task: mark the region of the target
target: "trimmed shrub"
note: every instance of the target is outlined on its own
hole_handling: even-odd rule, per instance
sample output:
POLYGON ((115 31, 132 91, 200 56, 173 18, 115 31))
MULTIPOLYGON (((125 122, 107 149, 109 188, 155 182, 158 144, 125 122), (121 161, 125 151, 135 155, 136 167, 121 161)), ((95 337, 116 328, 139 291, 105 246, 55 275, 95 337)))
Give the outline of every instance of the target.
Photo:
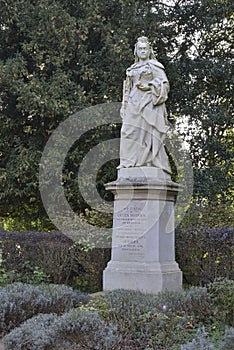
POLYGON ((204 328, 201 330, 199 329, 195 338, 193 341, 181 346, 181 350, 215 350, 214 345, 210 342, 208 334, 205 332, 204 328))
POLYGON ((224 338, 222 342, 221 343, 220 350, 233 350, 234 348, 234 328, 229 328, 231 329, 226 330, 224 338))
POLYGON ((77 343, 84 346, 88 349, 94 349, 98 350, 105 349, 111 349, 111 347, 119 342, 121 338, 117 333, 117 327, 112 324, 113 323, 108 323, 101 319, 96 311, 72 310, 72 311, 64 315, 56 322, 56 326, 59 330, 61 338, 66 340, 66 342, 71 344, 71 350, 72 348, 72 342, 77 343))
MULTIPOLYGON (((0 247, 3 253, 3 261, 1 266, 4 270, 6 274, 4 281, 10 283, 18 281, 26 283, 39 283, 42 281, 46 281, 57 284, 67 284, 87 292, 94 292, 102 289, 102 273, 107 263, 110 259, 110 249, 92 249, 88 251, 84 251, 83 247, 74 243, 71 239, 59 232, 51 232, 47 233, 39 232, 14 232, 0 231, 0 247)), ((176 231, 176 258, 183 272, 184 282, 190 285, 205 285, 213 281, 219 277, 233 279, 234 277, 233 263, 234 245, 234 228, 229 227, 208 229, 210 228, 186 228, 179 227, 176 231)))
POLYGON ((53 349, 55 342, 55 334, 51 331, 51 327, 54 323, 57 317, 57 314, 38 314, 38 315, 24 322, 21 326, 16 328, 8 334, 3 338, 4 350, 16 350, 14 349, 34 350, 53 349))
POLYGON ((208 323, 214 315, 211 306, 209 296, 206 289, 197 287, 187 291, 170 292, 166 292, 153 296, 134 291, 120 290, 113 291, 106 294, 105 298, 91 301, 91 305, 99 310, 100 313, 105 319, 118 325, 118 331, 122 334, 124 339, 132 339, 140 349, 144 349, 148 347, 154 349, 156 345, 158 350, 163 349, 176 349, 175 345, 179 346, 186 339, 190 340, 199 322, 208 323))
POLYGON ((218 280, 208 285, 208 290, 211 297, 212 302, 214 305, 217 311, 216 312, 218 318, 222 321, 226 323, 231 326, 234 326, 234 280, 218 280))
POLYGON ((72 308, 88 302, 89 298, 87 295, 79 291, 75 291, 70 287, 62 285, 47 285, 35 286, 19 283, 11 285, 4 287, 0 287, 0 298, 1 302, 0 307, 0 335, 5 334, 15 327, 19 326, 24 321, 39 313, 55 313, 60 314, 66 312, 72 308))
POLYGON ((56 284, 67 284, 84 291, 91 292, 102 290, 102 273, 106 265, 110 258, 110 249, 93 249, 86 252, 82 246, 75 243, 65 235, 59 232, 14 232, 0 231, 0 249, 2 249, 2 255, 3 259, 2 266, 8 278, 4 280, 7 283, 21 282, 26 283, 35 283, 48 282, 56 284))
POLYGON ((131 314, 132 310, 139 313, 152 310, 160 312, 175 313, 178 315, 194 315, 199 322, 205 321, 208 316, 212 316, 213 312, 209 294, 207 292, 207 288, 203 287, 192 287, 188 290, 184 290, 173 292, 166 291, 155 295, 149 295, 136 291, 118 290, 110 292, 106 294, 106 300, 111 304, 109 305, 115 307, 115 312, 120 315, 121 319, 124 315, 127 319, 131 314))
MULTIPOLYGON (((225 325, 222 319, 217 318, 217 310, 214 306, 214 301, 205 287, 194 287, 189 290, 184 290, 176 292, 164 292, 157 295, 147 295, 140 292, 124 290, 117 290, 98 297, 92 298, 88 304, 82 305, 77 309, 72 309, 63 315, 59 315, 52 310, 50 315, 44 315, 40 314, 28 320, 10 332, 4 339, 6 350, 12 350, 16 348, 20 350, 48 350, 52 349, 63 350, 83 350, 94 349, 131 350, 170 350, 215 350, 232 350, 234 330, 228 330, 224 336, 225 325)), ((58 300, 56 292, 50 293, 58 300)))
POLYGON ((27 321, 4 337, 3 341, 5 346, 5 350, 15 350, 16 348, 19 350, 48 350, 53 349, 62 350, 87 349, 94 350, 110 350, 113 346, 118 344, 121 338, 117 333, 116 326, 107 323, 101 319, 97 312, 93 311, 87 311, 74 309, 60 317, 54 314, 46 315, 38 315, 27 321))
POLYGON ((182 228, 180 227, 176 229, 176 259, 180 266, 183 272, 184 282, 190 285, 206 285, 218 278, 234 279, 234 274, 233 256, 234 254, 234 228, 230 227, 216 228, 195 227, 189 228, 182 228))
POLYGON ((204 328, 203 329, 199 329, 196 336, 193 340, 193 341, 181 346, 181 350, 218 350, 216 349, 223 350, 233 350, 234 348, 234 328, 227 329, 224 336, 222 341, 216 346, 210 341, 209 337, 204 328))

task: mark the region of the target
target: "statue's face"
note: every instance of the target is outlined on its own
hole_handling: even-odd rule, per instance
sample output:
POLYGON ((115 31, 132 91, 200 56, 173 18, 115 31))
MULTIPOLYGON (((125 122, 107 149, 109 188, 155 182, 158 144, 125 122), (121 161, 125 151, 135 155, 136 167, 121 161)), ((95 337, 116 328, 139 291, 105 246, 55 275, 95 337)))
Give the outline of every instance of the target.
POLYGON ((138 43, 137 46, 136 51, 137 55, 141 60, 145 60, 149 59, 150 53, 150 49, 148 44, 146 43, 138 43))

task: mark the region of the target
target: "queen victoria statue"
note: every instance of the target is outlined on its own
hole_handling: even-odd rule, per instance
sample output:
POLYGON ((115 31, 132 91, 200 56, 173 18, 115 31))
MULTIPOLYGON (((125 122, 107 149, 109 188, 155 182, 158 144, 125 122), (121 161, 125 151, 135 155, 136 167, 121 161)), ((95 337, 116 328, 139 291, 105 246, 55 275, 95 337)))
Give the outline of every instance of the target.
POLYGON ((123 100, 120 112, 123 119, 120 143, 120 162, 117 180, 105 185, 106 189, 115 194, 114 206, 111 259, 103 273, 103 289, 107 291, 117 289, 137 290, 145 293, 156 294, 165 290, 174 291, 182 289, 182 272, 175 260, 174 207, 177 195, 181 188, 179 184, 172 181, 170 177, 171 171, 169 160, 164 145, 165 136, 168 130, 167 117, 165 102, 168 97, 169 83, 162 64, 158 62, 154 55, 152 48, 147 37, 138 37, 135 47, 135 62, 127 69, 123 89, 123 100))
POLYGON ((169 83, 162 64, 156 59, 152 48, 147 37, 142 36, 137 39, 134 52, 135 58, 135 63, 128 68, 126 72, 126 79, 123 85, 123 98, 121 111, 120 111, 123 122, 121 131, 120 154, 120 164, 117 169, 125 168, 147 166, 156 167, 170 174, 171 172, 168 157, 165 150, 164 143, 165 135, 168 129, 167 122, 167 113, 165 103, 168 97, 169 87, 169 83))

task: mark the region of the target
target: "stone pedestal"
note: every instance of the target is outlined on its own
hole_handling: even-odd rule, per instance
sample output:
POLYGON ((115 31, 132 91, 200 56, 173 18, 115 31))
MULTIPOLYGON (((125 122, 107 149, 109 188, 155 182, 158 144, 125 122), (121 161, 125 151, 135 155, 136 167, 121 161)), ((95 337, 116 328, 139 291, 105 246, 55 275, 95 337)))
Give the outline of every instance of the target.
POLYGON ((103 287, 104 291, 117 289, 124 289, 139 290, 146 293, 150 293, 154 294, 166 290, 179 290, 182 286, 182 273, 175 261, 174 226, 174 204, 177 194, 180 189, 179 185, 171 181, 170 176, 159 169, 152 167, 141 167, 137 168, 124 168, 119 170, 117 181, 106 184, 106 189, 110 190, 115 194, 113 226, 112 245, 112 257, 103 274, 103 287))

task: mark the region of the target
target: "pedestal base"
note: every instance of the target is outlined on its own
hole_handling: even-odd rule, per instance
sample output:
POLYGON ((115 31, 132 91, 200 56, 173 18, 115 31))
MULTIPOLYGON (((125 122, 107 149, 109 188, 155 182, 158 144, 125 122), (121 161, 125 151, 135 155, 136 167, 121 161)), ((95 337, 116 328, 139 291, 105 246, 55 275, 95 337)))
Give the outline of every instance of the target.
POLYGON ((156 293, 167 290, 174 291, 182 288, 182 273, 175 261, 174 242, 174 204, 177 194, 180 189, 179 185, 171 181, 170 176, 159 169, 148 167, 141 168, 121 169, 117 181, 107 184, 106 188, 111 190, 115 194, 113 228, 112 243, 112 257, 103 274, 103 287, 104 291, 117 289, 122 289, 139 290, 146 293, 156 294, 156 293))
POLYGON ((175 291, 181 289, 182 285, 182 273, 178 266, 179 264, 170 262, 166 263, 139 263, 131 262, 125 263, 117 261, 111 261, 107 266, 103 274, 103 278, 104 290, 126 289, 131 290, 138 290, 145 293, 154 294, 167 290, 171 291, 175 291))

